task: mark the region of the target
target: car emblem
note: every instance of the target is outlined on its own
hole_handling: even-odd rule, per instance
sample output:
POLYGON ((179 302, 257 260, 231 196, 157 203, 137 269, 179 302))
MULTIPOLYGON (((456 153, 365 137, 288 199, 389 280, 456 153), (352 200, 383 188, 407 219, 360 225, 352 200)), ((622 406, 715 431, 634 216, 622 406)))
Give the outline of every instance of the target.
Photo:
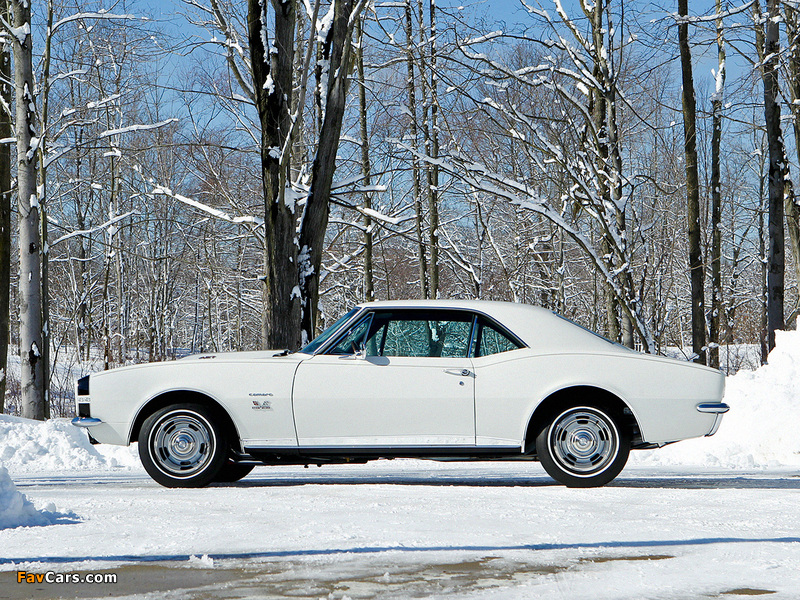
POLYGON ((252 403, 253 404, 252 409, 255 410, 272 410, 271 403, 270 401, 266 400, 260 402, 256 400, 253 400, 252 403))

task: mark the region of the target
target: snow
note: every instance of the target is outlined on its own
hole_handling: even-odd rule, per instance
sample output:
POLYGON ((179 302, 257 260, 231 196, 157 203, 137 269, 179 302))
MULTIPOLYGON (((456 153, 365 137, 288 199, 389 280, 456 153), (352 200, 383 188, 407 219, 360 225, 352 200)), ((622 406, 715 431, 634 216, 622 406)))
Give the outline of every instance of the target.
POLYGON ((178 122, 178 118, 171 118, 156 123, 148 124, 138 124, 130 125, 125 127, 107 130, 102 132, 98 135, 98 139, 100 139, 123 134, 132 132, 145 131, 160 128, 172 123, 178 122))
POLYGON ((136 16, 132 14, 116 14, 110 13, 103 9, 101 9, 95 12, 80 12, 70 15, 55 22, 52 27, 51 34, 64 25, 74 21, 82 21, 88 19, 123 20, 136 20, 145 21, 146 18, 136 16))
POLYGON ((358 211, 374 219, 389 223, 389 224, 396 225, 400 223, 403 219, 395 217, 391 217, 370 208, 362 207, 356 207, 358 211))
POLYGON ((20 489, 37 497, 36 502, 67 504, 78 516, 73 523, 34 529, 19 528, 3 532, 2 572, 113 568, 121 564, 163 565, 179 568, 243 570, 251 593, 238 595, 234 587, 222 588, 221 597, 268 597, 435 598, 674 599, 727 596, 734 589, 773 590, 772 598, 790 600, 800 587, 800 527, 788 515, 794 508, 800 483, 787 472, 729 474, 704 470, 628 469, 612 487, 582 490, 553 485, 536 463, 423 463, 417 460, 304 469, 300 467, 260 467, 239 484, 194 490, 161 488, 142 474, 81 473, 19 476, 20 489))
POLYGON ((4 28, 14 37, 15 37, 20 46, 24 46, 26 39, 30 33, 30 23, 26 22, 20 27, 12 27, 4 22, 4 28))
MULTIPOLYGON (((549 598, 568 600, 678 599, 766 594, 777 600, 794 600, 800 587, 800 524, 793 518, 800 489, 797 418, 800 407, 800 332, 781 332, 766 367, 728 377, 725 401, 732 405, 717 436, 681 442, 656 451, 634 452, 628 467, 611 485, 596 489, 570 489, 554 484, 537 463, 504 462, 460 463, 401 460, 355 465, 258 467, 240 483, 197 489, 162 489, 145 474, 131 449, 89 444, 85 432, 58 418, 44 423, 0 415, 0 522, 2 542, 0 581, 10 581, 14 571, 95 569, 135 565, 146 575, 154 567, 236 574, 236 579, 204 587, 203 597, 252 597, 255 588, 265 597, 516 599, 549 598), (69 513, 55 513, 55 505, 69 507, 69 513)), ((124 592, 134 598, 157 597, 135 588, 124 592)), ((61 595, 74 596, 75 587, 61 595)))
POLYGON ((335 4, 332 2, 325 16, 317 20, 316 24, 316 29, 317 33, 316 40, 323 44, 326 40, 334 20, 335 12, 335 4))
POLYGON ((631 453, 632 464, 649 465, 675 465, 690 464, 738 469, 800 466, 800 438, 797 433, 800 408, 800 331, 776 331, 776 347, 768 356, 768 364, 755 371, 741 371, 734 376, 727 378, 725 400, 732 408, 724 417, 719 431, 714 437, 688 440, 654 451, 631 453))
POLYGON ((85 431, 72 425, 68 419, 53 419, 43 422, 5 415, 0 415, 0 465, 12 470, 28 472, 51 471, 79 472, 86 469, 100 469, 139 468, 138 456, 129 448, 117 446, 91 444, 85 431))
POLYGON ((16 486, 9 476, 8 470, 0 465, 0 531, 20 527, 32 527, 52 525, 62 523, 74 523, 78 517, 73 513, 59 513, 53 503, 48 503, 43 509, 39 509, 23 494, 18 491, 16 486))
POLYGON ((36 509, 32 502, 27 499, 25 495, 20 493, 11 479, 6 468, 0 466, 0 530, 21 526, 49 525, 52 521, 45 512, 36 509))
POLYGON ((112 218, 108 221, 91 229, 74 231, 64 235, 52 242, 52 246, 58 244, 68 239, 82 235, 89 235, 102 229, 115 227, 115 223, 116 223, 133 215, 138 215, 139 213, 135 211, 130 211, 126 213, 112 218))
POLYGON ((151 193, 154 195, 164 195, 169 197, 207 213, 219 219, 227 221, 234 224, 250 224, 260 226, 264 224, 263 218, 250 215, 245 215, 232 217, 225 212, 200 202, 177 193, 173 193, 171 189, 165 187, 160 185, 156 185, 151 193))
POLYGON ((273 94, 275 90, 275 86, 273 78, 271 73, 268 73, 266 80, 264 81, 263 88, 267 93, 268 96, 273 94))

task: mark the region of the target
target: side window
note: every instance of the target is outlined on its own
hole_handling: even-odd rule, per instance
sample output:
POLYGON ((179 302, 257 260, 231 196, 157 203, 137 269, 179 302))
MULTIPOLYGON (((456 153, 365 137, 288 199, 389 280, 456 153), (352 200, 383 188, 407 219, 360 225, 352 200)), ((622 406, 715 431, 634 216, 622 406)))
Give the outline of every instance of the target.
POLYGON ((474 316, 466 311, 440 311, 417 309, 375 311, 358 322, 336 340, 326 353, 336 355, 351 355, 364 347, 367 356, 406 357, 442 357, 449 358, 468 357, 474 316))
POLYGON ((491 355, 518 349, 522 347, 521 345, 511 339, 495 328, 487 323, 483 322, 480 327, 477 349, 475 356, 478 357, 491 355))
POLYGON ((466 357, 467 353, 472 321, 445 321, 421 319, 393 319, 387 323, 385 339, 383 346, 382 356, 411 357, 466 357))

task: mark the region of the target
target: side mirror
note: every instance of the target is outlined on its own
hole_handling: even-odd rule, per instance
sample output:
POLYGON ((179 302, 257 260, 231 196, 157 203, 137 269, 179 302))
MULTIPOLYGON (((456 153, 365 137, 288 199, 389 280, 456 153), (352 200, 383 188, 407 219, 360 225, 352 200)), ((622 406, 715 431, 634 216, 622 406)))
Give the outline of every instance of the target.
POLYGON ((351 345, 354 357, 361 360, 366 360, 366 348, 363 342, 357 344, 354 340, 351 345))

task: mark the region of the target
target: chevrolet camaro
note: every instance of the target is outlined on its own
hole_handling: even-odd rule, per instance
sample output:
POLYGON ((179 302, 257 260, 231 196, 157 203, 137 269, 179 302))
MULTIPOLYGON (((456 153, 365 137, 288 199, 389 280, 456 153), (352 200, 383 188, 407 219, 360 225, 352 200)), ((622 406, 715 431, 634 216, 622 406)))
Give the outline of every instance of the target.
POLYGON ((353 308, 298 352, 272 351, 196 354, 177 361, 133 365, 88 375, 77 381, 75 425, 87 428, 94 442, 125 445, 137 442, 142 465, 156 482, 168 487, 199 487, 215 482, 233 482, 247 475, 255 465, 353 463, 385 458, 409 457, 442 460, 538 460, 552 478, 570 487, 598 487, 612 481, 625 466, 630 450, 655 448, 683 439, 714 435, 728 406, 722 402, 725 378, 719 371, 683 361, 639 353, 608 340, 546 309, 527 305, 501 302, 432 300, 365 303, 353 308))

